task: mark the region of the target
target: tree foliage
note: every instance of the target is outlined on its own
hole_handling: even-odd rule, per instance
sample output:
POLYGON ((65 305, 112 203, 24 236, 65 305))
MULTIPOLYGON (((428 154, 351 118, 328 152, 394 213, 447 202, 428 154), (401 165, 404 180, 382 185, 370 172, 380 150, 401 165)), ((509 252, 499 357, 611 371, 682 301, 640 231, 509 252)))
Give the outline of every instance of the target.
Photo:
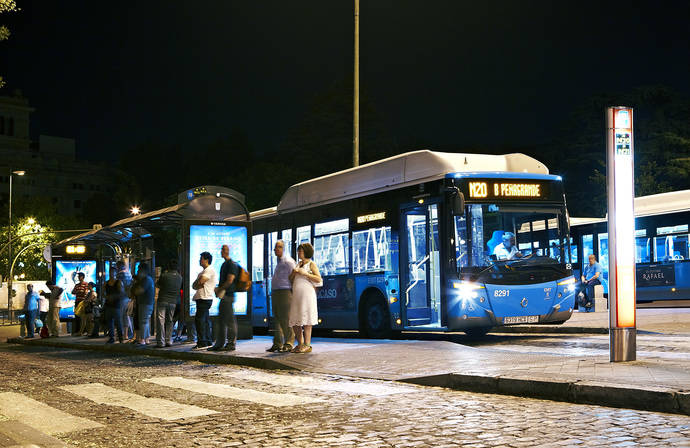
POLYGON ((664 86, 639 87, 631 92, 620 94, 599 95, 586 99, 573 111, 554 142, 546 147, 541 155, 534 155, 544 160, 553 172, 563 174, 569 208, 572 216, 603 216, 606 212, 606 155, 605 108, 612 105, 628 105, 634 107, 635 179, 636 196, 646 195, 690 188, 690 99, 664 86))
MULTIPOLYGON (((15 0, 0 0, 0 14, 9 12, 13 12, 20 11, 16 4, 15 0)), ((11 34, 9 28, 4 25, 0 25, 0 41, 8 40, 11 34)), ((0 77, 0 88, 4 87, 6 83, 4 79, 1 75, 0 77)))

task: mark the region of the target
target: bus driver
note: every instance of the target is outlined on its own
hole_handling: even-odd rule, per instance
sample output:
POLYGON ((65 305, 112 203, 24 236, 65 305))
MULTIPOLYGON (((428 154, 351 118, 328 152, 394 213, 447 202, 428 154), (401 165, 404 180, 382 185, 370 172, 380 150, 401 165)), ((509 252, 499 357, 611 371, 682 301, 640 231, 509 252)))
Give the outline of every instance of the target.
POLYGON ((523 256, 516 246, 515 235, 511 232, 504 232, 503 237, 503 242, 497 245, 494 249, 493 254, 497 260, 510 260, 514 258, 519 258, 523 256))

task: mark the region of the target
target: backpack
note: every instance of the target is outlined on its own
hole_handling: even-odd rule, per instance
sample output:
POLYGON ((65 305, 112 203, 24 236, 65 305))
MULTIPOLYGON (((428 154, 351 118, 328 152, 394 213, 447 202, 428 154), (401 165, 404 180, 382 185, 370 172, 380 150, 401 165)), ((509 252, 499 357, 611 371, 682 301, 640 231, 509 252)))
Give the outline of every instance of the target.
POLYGON ((235 292, 243 292, 248 291, 251 287, 252 283, 251 278, 247 270, 238 264, 238 274, 236 279, 235 288, 235 292))

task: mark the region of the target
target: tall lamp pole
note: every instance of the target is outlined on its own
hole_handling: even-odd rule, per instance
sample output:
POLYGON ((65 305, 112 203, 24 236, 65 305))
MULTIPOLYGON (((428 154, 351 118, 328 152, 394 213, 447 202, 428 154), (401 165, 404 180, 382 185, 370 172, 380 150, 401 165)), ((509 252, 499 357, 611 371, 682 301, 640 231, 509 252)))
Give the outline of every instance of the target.
POLYGON ((12 222, 12 198, 13 192, 12 187, 14 175, 21 176, 25 175, 25 170, 14 170, 10 167, 9 174, 9 202, 8 207, 9 211, 8 224, 8 267, 9 273, 7 282, 8 288, 8 317, 11 322, 13 316, 12 307, 12 280, 11 269, 9 265, 12 261, 12 228, 11 230, 12 222))
POLYGON ((354 32, 354 100, 353 123, 353 167, 359 166, 359 6, 360 2, 359 0, 355 0, 354 23, 355 27, 354 32))

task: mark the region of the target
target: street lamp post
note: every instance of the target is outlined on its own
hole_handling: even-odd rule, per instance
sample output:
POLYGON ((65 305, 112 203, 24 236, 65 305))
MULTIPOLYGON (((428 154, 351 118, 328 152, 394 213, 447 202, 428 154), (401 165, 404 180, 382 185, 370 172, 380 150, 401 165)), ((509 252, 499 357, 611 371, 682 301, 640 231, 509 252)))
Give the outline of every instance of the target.
POLYGON ((360 0, 355 0, 354 23, 354 87, 353 110, 353 167, 359 166, 359 8, 360 0))
MULTIPOLYGON (((12 259, 12 231, 11 227, 12 225, 12 198, 13 192, 12 187, 14 175, 20 176, 24 176, 26 172, 23 170, 14 170, 10 167, 9 174, 9 200, 8 207, 9 211, 8 222, 8 266, 12 259)), ((11 322, 12 319, 12 280, 11 269, 10 269, 7 282, 8 286, 8 317, 11 322)))

